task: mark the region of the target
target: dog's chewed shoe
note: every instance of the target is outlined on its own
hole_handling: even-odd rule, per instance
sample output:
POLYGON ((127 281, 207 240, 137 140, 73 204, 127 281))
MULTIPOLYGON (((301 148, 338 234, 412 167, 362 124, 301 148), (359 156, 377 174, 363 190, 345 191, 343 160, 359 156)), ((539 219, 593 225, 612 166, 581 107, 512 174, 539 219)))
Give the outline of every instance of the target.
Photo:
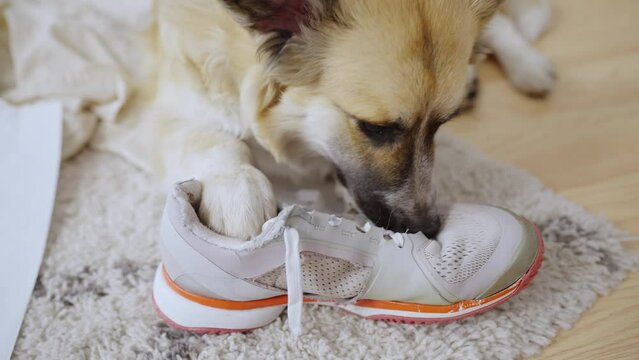
POLYGON ((458 204, 451 207, 437 239, 428 239, 422 234, 394 233, 367 223, 360 223, 296 206, 287 207, 276 217, 264 224, 262 233, 250 241, 244 242, 217 234, 200 223, 194 209, 198 204, 201 188, 195 180, 177 184, 168 199, 162 221, 161 241, 162 263, 157 269, 153 290, 154 303, 159 314, 165 321, 176 327, 196 332, 219 333, 251 330, 271 323, 288 307, 289 327, 294 334, 301 331, 303 302, 311 302, 334 306, 366 318, 415 323, 429 323, 454 320, 473 315, 498 305, 521 291, 535 275, 543 259, 543 240, 535 226, 521 217, 503 209, 484 205, 458 204))

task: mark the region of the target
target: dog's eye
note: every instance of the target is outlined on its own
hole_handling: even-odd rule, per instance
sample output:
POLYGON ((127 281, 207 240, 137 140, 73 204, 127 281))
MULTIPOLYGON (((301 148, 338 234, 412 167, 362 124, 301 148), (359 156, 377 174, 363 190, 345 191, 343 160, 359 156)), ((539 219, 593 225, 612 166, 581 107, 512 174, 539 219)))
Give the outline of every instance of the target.
POLYGON ((374 124, 364 121, 359 120, 358 125, 361 131, 369 138, 374 141, 382 143, 393 142, 398 134, 401 133, 401 128, 397 125, 380 125, 374 124))

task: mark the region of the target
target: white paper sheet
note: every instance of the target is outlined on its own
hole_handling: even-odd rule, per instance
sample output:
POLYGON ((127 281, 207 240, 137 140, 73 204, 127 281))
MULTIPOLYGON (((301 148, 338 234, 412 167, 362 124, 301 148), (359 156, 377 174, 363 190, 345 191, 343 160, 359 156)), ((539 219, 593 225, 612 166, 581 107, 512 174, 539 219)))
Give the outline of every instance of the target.
POLYGON ((14 107, 0 101, 0 359, 9 359, 11 355, 38 273, 46 243, 55 197, 60 161, 62 138, 62 107, 59 103, 51 102, 14 107))

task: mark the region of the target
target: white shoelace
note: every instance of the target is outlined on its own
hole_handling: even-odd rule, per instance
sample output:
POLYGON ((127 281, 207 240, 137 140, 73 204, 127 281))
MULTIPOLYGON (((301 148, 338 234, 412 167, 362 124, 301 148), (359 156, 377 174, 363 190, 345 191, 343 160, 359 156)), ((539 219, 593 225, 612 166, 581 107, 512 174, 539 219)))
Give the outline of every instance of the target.
POLYGON ((284 240, 286 252, 285 257, 285 267, 287 284, 288 306, 287 310, 289 329, 294 336, 300 335, 302 328, 301 322, 302 322, 303 297, 302 280, 299 245, 299 232, 295 229, 287 226, 284 230, 284 240))
MULTIPOLYGON (((285 227, 283 236, 285 245, 285 267, 287 286, 288 306, 287 310, 289 329, 294 336, 300 336, 302 328, 303 295, 301 265, 299 243, 299 232, 295 229, 289 226, 285 227)), ((399 233, 387 234, 397 246, 401 248, 404 244, 404 237, 399 233)), ((366 232, 371 228, 368 222, 366 227, 365 225, 366 232)), ((333 226, 338 226, 341 222, 341 220, 333 226)))

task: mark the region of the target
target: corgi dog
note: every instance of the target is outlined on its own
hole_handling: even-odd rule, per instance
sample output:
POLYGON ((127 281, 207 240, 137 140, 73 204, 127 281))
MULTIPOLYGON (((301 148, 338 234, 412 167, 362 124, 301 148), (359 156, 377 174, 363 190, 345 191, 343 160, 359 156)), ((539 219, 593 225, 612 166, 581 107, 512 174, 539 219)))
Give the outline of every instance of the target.
POLYGON ((276 215, 277 205, 267 170, 303 179, 334 176, 347 202, 378 224, 395 231, 421 231, 429 237, 436 233, 441 223, 434 203, 431 179, 436 151, 433 140, 437 129, 465 108, 476 93, 475 65, 487 51, 495 55, 514 87, 535 97, 547 94, 556 82, 552 63, 531 45, 548 26, 551 12, 546 0, 159 0, 157 36, 157 79, 146 87, 153 115, 142 118, 134 127, 138 159, 169 183, 194 177, 204 185, 198 215, 211 229, 232 237, 247 239, 260 231, 263 222, 276 215))

